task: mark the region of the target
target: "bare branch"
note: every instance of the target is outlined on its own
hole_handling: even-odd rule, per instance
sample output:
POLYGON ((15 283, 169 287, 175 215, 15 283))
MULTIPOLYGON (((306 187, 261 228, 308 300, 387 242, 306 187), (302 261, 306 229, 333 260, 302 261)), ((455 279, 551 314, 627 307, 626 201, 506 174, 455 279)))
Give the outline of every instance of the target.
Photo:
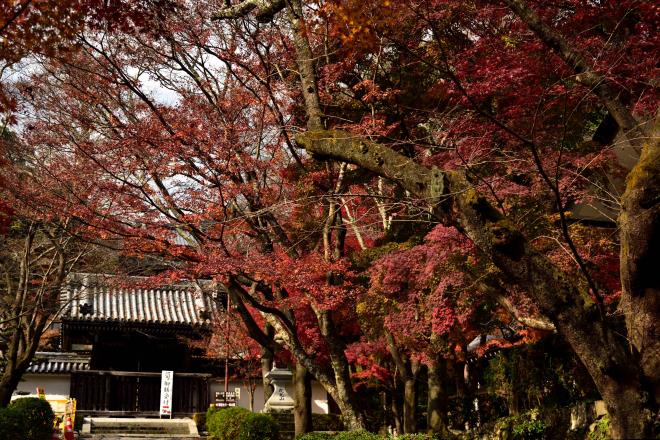
POLYGON ((255 15, 258 21, 263 22, 268 22, 272 20, 273 16, 285 7, 285 0, 245 0, 233 6, 226 7, 217 12, 212 18, 214 20, 218 20, 233 19, 243 17, 251 12, 256 10, 255 15))

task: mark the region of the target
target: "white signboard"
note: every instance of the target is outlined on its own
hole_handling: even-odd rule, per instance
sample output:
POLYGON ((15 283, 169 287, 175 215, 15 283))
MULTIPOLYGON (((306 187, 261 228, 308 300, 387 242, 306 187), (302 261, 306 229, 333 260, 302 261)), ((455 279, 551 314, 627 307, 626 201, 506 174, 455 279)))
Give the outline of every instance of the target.
POLYGON ((169 416, 171 419, 172 413, 172 401, 173 379, 174 371, 169 371, 163 370, 161 377, 160 405, 160 416, 169 416))

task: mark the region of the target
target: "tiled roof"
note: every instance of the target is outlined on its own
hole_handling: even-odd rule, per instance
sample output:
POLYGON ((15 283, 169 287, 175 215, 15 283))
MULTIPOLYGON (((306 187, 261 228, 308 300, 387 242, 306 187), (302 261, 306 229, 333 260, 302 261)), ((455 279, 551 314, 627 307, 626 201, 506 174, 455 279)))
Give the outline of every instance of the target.
POLYGON ((208 324, 217 307, 214 293, 191 283, 171 286, 149 288, 145 287, 120 287, 124 286, 144 286, 149 284, 149 279, 142 277, 124 277, 120 278, 106 275, 77 273, 70 275, 67 285, 61 296, 63 313, 61 319, 72 321, 122 322, 131 323, 148 323, 198 325, 208 324))
POLYGON ((63 374, 78 371, 90 370, 90 356, 73 353, 47 352, 36 352, 34 360, 27 369, 27 373, 40 374, 50 373, 51 374, 63 374))

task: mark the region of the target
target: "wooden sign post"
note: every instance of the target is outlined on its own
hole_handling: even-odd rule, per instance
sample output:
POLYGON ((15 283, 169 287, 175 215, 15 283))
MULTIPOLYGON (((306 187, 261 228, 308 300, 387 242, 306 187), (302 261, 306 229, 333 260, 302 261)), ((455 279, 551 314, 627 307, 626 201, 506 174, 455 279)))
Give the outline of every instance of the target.
POLYGON ((173 371, 163 370, 161 376, 160 406, 160 417, 164 416, 168 416, 172 419, 172 401, 173 379, 173 371))

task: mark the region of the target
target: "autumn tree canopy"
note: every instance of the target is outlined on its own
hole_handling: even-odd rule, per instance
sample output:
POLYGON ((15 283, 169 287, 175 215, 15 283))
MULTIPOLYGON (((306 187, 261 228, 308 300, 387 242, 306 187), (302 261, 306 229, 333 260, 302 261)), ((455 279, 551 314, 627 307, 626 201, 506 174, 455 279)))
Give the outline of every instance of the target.
MULTIPOLYGON (((202 0, 192 2, 105 4, 57 2, 63 20, 48 22, 34 7, 11 3, 2 12, 2 32, 19 42, 2 41, 0 57, 13 63, 31 53, 39 66, 11 86, 22 158, 34 170, 23 200, 34 200, 34 215, 63 214, 76 221, 78 235, 121 241, 125 254, 157 256, 170 264, 172 278, 211 278, 224 285, 248 335, 268 351, 282 353, 321 383, 337 403, 350 429, 368 427, 367 409, 355 389, 381 389, 390 398, 400 432, 418 431, 416 384, 422 376, 428 380, 428 429, 448 434, 446 394, 468 360, 557 336, 608 406, 615 438, 650 436, 658 402, 658 294, 660 158, 655 121, 657 109, 658 8, 647 2, 450 1, 252 0, 225 2, 202 0), (467 348, 476 337, 500 335, 475 351, 467 348), (52 39, 68 46, 65 51, 47 43, 52 39), (7 47, 21 48, 10 60, 7 47)), ((19 185, 10 171, 3 176, 4 186, 19 185)))

